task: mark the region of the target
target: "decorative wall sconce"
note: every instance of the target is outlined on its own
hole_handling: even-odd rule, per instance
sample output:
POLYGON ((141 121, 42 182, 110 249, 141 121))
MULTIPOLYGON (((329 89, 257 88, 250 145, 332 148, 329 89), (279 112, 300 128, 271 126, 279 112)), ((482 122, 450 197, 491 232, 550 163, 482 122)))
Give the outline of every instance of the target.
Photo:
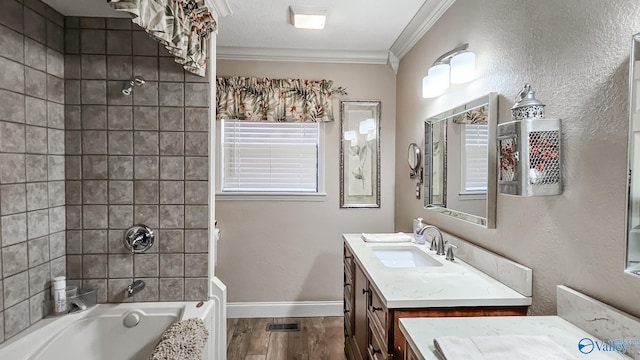
POLYGON ((526 196, 557 195, 562 193, 561 142, 561 119, 545 118, 544 105, 535 98, 535 93, 527 83, 520 94, 516 103, 512 108, 512 121, 498 125, 498 144, 499 158, 498 191, 503 194, 526 196))
POLYGON ((432 98, 443 94, 447 89, 451 83, 457 84, 471 81, 475 76, 475 53, 468 51, 469 44, 467 43, 444 54, 438 58, 428 70, 428 75, 423 78, 423 98, 432 98))

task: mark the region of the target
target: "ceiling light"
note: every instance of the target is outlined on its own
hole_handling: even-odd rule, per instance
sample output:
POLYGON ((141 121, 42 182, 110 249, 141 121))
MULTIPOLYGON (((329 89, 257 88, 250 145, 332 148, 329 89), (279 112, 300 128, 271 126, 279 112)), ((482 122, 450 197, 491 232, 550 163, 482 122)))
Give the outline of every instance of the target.
POLYGON ((295 6, 290 6, 290 22, 294 27, 304 29, 324 29, 328 10, 327 8, 317 7, 295 6))
POLYGON ((470 81, 475 77, 475 54, 468 50, 468 44, 463 45, 444 54, 437 59, 430 68, 427 75, 423 79, 423 98, 432 98, 443 94, 448 88, 450 83, 458 84, 470 81))

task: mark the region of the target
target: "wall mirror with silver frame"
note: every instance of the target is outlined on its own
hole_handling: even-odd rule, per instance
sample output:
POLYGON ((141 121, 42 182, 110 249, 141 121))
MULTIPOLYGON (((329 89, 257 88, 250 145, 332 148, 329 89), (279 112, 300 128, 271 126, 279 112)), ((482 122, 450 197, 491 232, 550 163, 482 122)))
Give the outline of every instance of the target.
POLYGON ((629 188, 627 194, 627 236, 625 270, 629 273, 640 275, 640 33, 632 36, 632 43, 630 61, 630 83, 629 102, 630 120, 629 131, 628 160, 629 188))
POLYGON ((495 228, 497 176, 496 151, 496 137, 498 102, 498 97, 495 92, 484 96, 429 118, 425 122, 424 171, 424 205, 426 209, 464 220, 488 228, 495 228))

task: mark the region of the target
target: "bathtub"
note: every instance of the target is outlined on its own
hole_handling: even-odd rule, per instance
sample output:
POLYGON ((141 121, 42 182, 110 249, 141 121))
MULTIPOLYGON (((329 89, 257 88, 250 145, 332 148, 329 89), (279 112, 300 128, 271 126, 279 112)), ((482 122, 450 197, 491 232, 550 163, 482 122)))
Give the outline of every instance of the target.
POLYGON ((212 344, 215 340, 216 318, 216 302, 211 300, 203 302, 174 302, 101 304, 82 312, 42 320, 21 334, 9 340, 0 346, 0 359, 25 360, 65 360, 72 359, 95 360, 146 360, 158 342, 162 333, 168 326, 177 321, 190 318, 201 318, 209 331, 209 338, 204 351, 206 360, 217 359, 212 344), (125 326, 125 318, 129 319, 139 318, 137 325, 130 327, 125 326))

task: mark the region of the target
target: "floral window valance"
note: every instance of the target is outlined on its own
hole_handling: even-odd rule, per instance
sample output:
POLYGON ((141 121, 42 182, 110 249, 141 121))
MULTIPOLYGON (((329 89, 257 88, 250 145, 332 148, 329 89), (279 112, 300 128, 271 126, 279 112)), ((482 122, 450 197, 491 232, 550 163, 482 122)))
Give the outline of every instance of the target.
POLYGON ((111 7, 116 10, 129 13, 133 16, 132 22, 142 27, 150 36, 164 45, 175 58, 176 62, 182 65, 188 71, 200 76, 205 76, 207 61, 207 47, 209 34, 217 30, 217 24, 212 15, 206 6, 204 0, 108 0, 111 7))
POLYGON ((333 88, 333 81, 328 80, 275 79, 246 77, 217 77, 216 101, 217 105, 217 119, 235 119, 253 121, 300 122, 325 122, 334 120, 331 98, 333 94, 346 95, 346 91, 343 87, 333 88))

